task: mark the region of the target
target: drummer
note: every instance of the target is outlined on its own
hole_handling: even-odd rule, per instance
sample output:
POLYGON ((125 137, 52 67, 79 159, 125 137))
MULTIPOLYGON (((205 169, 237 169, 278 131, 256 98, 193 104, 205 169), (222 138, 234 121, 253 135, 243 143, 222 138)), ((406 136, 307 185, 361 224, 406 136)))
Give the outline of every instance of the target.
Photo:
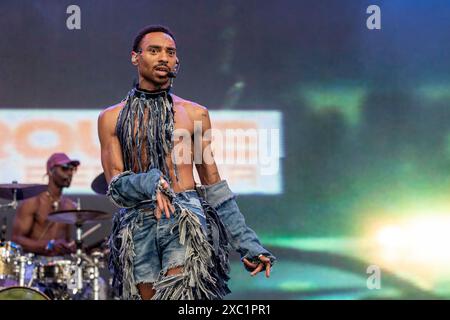
POLYGON ((19 205, 13 224, 12 240, 21 246, 24 251, 44 256, 60 256, 75 252, 75 244, 71 240, 72 231, 70 224, 65 224, 49 221, 47 219, 48 215, 53 212, 63 210, 71 210, 76 209, 76 204, 68 198, 62 195, 64 188, 70 187, 73 175, 76 171, 80 161, 71 159, 64 153, 54 153, 49 158, 46 165, 46 169, 49 180, 47 190, 36 196, 25 200, 19 205))

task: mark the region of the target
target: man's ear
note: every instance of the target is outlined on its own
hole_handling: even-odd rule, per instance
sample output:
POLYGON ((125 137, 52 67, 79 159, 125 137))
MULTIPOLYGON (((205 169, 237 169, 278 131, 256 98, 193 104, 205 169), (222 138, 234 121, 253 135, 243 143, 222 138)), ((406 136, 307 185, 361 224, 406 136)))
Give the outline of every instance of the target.
POLYGON ((131 53, 131 63, 135 66, 137 66, 138 62, 138 56, 139 54, 137 52, 133 51, 131 53))

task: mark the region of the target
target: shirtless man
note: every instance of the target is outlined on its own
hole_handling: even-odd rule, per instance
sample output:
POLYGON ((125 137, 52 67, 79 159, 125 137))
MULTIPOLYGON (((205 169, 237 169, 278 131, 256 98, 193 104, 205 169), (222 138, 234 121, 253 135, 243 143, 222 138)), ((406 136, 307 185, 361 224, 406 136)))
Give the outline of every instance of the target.
POLYGON ((12 240, 20 245, 27 252, 45 256, 58 256, 73 253, 75 249, 74 245, 68 245, 71 238, 71 230, 70 225, 47 221, 48 214, 55 211, 76 209, 76 205, 69 199, 61 195, 64 188, 68 188, 71 183, 72 177, 76 169, 80 162, 76 160, 71 160, 65 153, 56 153, 51 155, 47 162, 47 173, 49 177, 48 190, 36 196, 23 201, 18 208, 14 221, 13 227, 12 240))
MULTIPOLYGON (((171 81, 175 77, 179 63, 174 36, 167 28, 160 26, 150 26, 143 29, 135 38, 131 55, 131 63, 137 68, 139 80, 138 87, 134 88, 123 102, 106 109, 100 114, 98 124, 102 163, 109 188, 108 194, 113 202, 120 207, 127 208, 116 215, 110 245, 118 250, 115 256, 112 248, 111 271, 115 274, 122 297, 126 299, 217 299, 230 292, 225 284, 223 291, 203 288, 212 285, 208 281, 192 290, 193 282, 205 281, 211 275, 206 273, 195 279, 187 280, 195 267, 187 262, 185 253, 190 244, 181 245, 177 230, 183 228, 175 213, 185 208, 194 213, 207 235, 206 221, 213 216, 205 213, 205 203, 201 203, 193 172, 194 152, 180 162, 173 151, 181 142, 184 153, 194 149, 194 129, 205 133, 200 143, 202 159, 195 165, 205 192, 203 200, 216 209, 234 248, 241 253, 246 268, 254 275, 264 269, 268 278, 274 257, 262 247, 252 230, 246 226, 242 215, 237 208, 234 198, 225 181, 221 179, 210 148, 211 139, 207 137, 211 124, 207 108, 170 93, 171 81), (153 199, 153 209, 150 214, 143 214, 139 207, 153 199), (173 146, 166 138, 173 131, 173 146), (181 290, 172 289, 181 285, 181 290), (200 295, 198 287, 204 289, 200 295), (193 123, 200 124, 199 129, 193 123)), ((216 277, 216 282, 229 280, 224 274, 216 277)), ((208 260, 213 256, 207 252, 208 260)))

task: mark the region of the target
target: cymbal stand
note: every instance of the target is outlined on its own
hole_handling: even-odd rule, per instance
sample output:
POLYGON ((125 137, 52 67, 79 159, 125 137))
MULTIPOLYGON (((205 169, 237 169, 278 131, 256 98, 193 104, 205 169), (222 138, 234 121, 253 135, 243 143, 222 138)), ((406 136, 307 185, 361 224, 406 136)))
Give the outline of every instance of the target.
POLYGON ((3 220, 0 233, 0 245, 4 245, 2 244, 6 241, 7 223, 7 216, 3 217, 3 220))
POLYGON ((26 271, 27 257, 25 256, 20 256, 19 259, 19 286, 25 286, 25 275, 26 271))
POLYGON ((82 246, 83 242, 81 237, 82 229, 82 224, 78 222, 76 224, 76 279, 77 289, 80 293, 83 288, 83 279, 82 260, 82 246))
POLYGON ((94 266, 93 270, 94 274, 93 275, 93 290, 94 300, 99 300, 99 271, 98 267, 99 263, 99 258, 96 256, 94 256, 94 266))
MULTIPOLYGON (((13 208, 14 210, 17 209, 18 204, 17 197, 17 189, 14 189, 13 192, 13 200, 11 202, 4 204, 0 204, 0 208, 13 208)), ((15 184, 13 183, 17 184, 17 181, 13 181, 12 183, 15 184)))

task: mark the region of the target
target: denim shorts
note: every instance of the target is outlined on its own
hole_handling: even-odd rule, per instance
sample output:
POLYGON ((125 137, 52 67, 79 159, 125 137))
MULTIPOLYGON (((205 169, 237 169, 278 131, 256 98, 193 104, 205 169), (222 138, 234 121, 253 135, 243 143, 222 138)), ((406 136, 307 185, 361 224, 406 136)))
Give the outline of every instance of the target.
MULTIPOLYGON (((168 270, 175 267, 183 266, 185 261, 185 247, 179 243, 179 231, 177 225, 180 213, 176 205, 176 214, 172 214, 168 220, 163 212, 159 221, 157 221, 154 215, 154 211, 150 209, 141 209, 139 215, 136 225, 133 230, 133 240, 135 256, 133 262, 135 283, 154 283, 158 278, 160 274, 165 275, 168 270)), ((190 210, 197 215, 202 225, 204 231, 206 234, 206 217, 196 190, 188 190, 183 192, 177 193, 173 201, 190 210)))

